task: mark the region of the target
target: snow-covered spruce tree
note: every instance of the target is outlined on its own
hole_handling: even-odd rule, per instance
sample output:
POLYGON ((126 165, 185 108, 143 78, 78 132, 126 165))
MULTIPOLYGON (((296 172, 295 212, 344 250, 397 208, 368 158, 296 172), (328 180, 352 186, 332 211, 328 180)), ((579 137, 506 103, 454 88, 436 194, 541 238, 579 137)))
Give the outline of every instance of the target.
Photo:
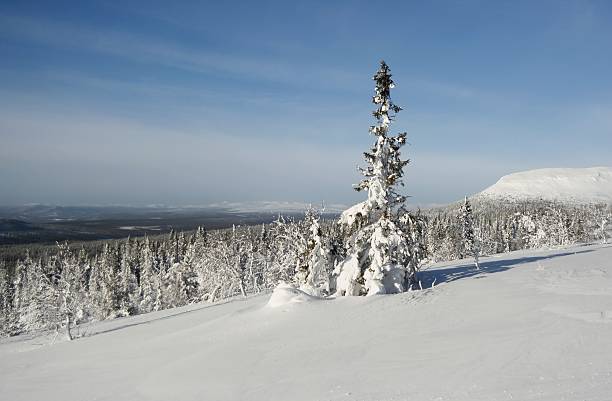
MULTIPOLYGON (((415 272, 418 270, 421 264, 427 257, 428 252, 427 247, 427 239, 426 241, 427 229, 426 219, 420 209, 415 213, 409 211, 405 212, 399 219, 403 233, 408 234, 408 241, 410 257, 408 260, 408 270, 415 272)), ((416 275, 412 275, 410 285, 416 284, 416 275)))
POLYGON ((136 250, 135 243, 129 236, 124 245, 121 257, 120 283, 121 287, 121 310, 126 312, 129 315, 137 314, 138 311, 137 306, 139 302, 138 291, 137 292, 138 284, 135 273, 137 269, 136 262, 136 250))
POLYGON ((298 287, 303 291, 313 296, 329 295, 330 291, 330 282, 329 278, 331 271, 330 250, 328 245, 323 237, 319 221, 320 217, 319 213, 311 207, 307 209, 304 222, 307 228, 306 234, 301 242, 298 257, 298 264, 296 270, 295 280, 298 287))
MULTIPOLYGON (((229 279, 232 283, 231 289, 236 285, 240 291, 240 293, 243 297, 247 297, 246 288, 249 260, 252 256, 252 244, 247 239, 244 232, 237 232, 235 224, 232 229, 232 234, 230 242, 233 261, 227 264, 227 274, 229 279)), ((233 290, 230 290, 230 294, 233 294, 233 290)))
POLYGON ((12 305, 9 284, 8 279, 8 275, 3 261, 0 261, 0 336, 5 336, 11 334, 10 326, 12 307, 12 305))
POLYGON ((54 316, 56 320, 53 322, 57 331, 63 326, 66 331, 66 336, 68 340, 72 340, 73 336, 71 330, 73 325, 77 324, 82 318, 88 314, 86 310, 88 307, 84 284, 85 276, 86 271, 82 268, 83 266, 69 248, 68 243, 58 244, 58 252, 52 259, 53 273, 47 277, 49 287, 53 290, 53 298, 57 312, 54 316))
POLYGON ((17 268, 15 286, 15 307, 18 314, 18 319, 15 332, 30 331, 51 328, 53 324, 56 320, 55 316, 57 311, 53 297, 53 293, 47 273, 43 269, 42 260, 33 261, 27 254, 26 259, 22 262, 18 263, 17 268))
MULTIPOLYGON (((170 292, 169 296, 171 305, 178 306, 188 304, 198 300, 198 290, 199 292, 198 277, 195 268, 197 261, 197 254, 194 248, 195 242, 186 247, 184 256, 180 256, 180 262, 175 262, 171 269, 171 279, 170 292)), ((180 237, 184 238, 182 232, 180 237)), ((186 242, 181 243, 186 244, 186 242)))
POLYGON ((250 276, 252 289, 255 294, 261 292, 262 288, 266 288, 265 276, 268 265, 270 250, 269 232, 268 231, 265 224, 262 224, 260 230, 254 235, 252 240, 253 244, 253 248, 251 258, 251 265, 252 273, 250 276))
POLYGON ((381 61, 379 69, 374 76, 375 86, 375 94, 371 100, 377 107, 373 113, 378 125, 370 127, 370 132, 376 139, 371 151, 364 154, 368 167, 360 169, 365 178, 354 188, 358 191, 366 190, 368 195, 367 200, 354 206, 343 212, 340 222, 349 236, 347 243, 347 256, 334 270, 338 295, 368 295, 403 292, 411 286, 417 270, 410 262, 411 254, 410 238, 401 228, 399 217, 403 209, 405 197, 397 192, 398 186, 402 186, 403 168, 409 161, 400 159, 400 148, 406 143, 406 133, 401 133, 396 136, 389 136, 389 126, 395 114, 402 109, 391 102, 390 91, 394 87, 389 68, 385 62, 381 61))
POLYGON ((140 260, 141 260, 140 272, 139 295, 140 302, 138 307, 140 313, 147 313, 153 310, 156 297, 157 279, 157 275, 154 266, 154 257, 149 239, 146 235, 144 241, 142 248, 140 260))
POLYGON ((600 235, 601 235, 601 239, 603 244, 607 244, 608 243, 607 232, 607 226, 609 222, 612 218, 612 216, 610 213, 606 214, 607 213, 602 212, 599 216, 598 222, 600 235))
POLYGON ((266 255, 266 267, 263 276, 264 286, 273 287, 280 283, 291 283, 294 279, 299 252, 299 245, 303 237, 303 235, 299 227, 295 222, 286 219, 280 215, 277 220, 272 223, 268 235, 266 247, 268 248, 266 255))
POLYGON ((88 301, 90 305, 90 309, 91 318, 95 320, 100 320, 104 319, 102 311, 103 300, 102 299, 102 277, 100 263, 100 256, 99 254, 92 257, 89 275, 89 279, 86 285, 88 296, 88 301))
POLYGON ((460 212, 462 224, 462 241, 463 255, 473 257, 474 259, 474 264, 476 269, 480 269, 479 260, 480 252, 479 245, 474 232, 474 221, 472 209, 469 201, 466 195, 464 202, 461 207, 460 212))
POLYGON ((123 304, 122 300, 123 296, 121 281, 121 266, 122 256, 121 247, 118 242, 114 247, 110 247, 107 242, 103 249, 100 261, 101 287, 100 290, 101 292, 99 310, 100 319, 110 319, 128 315, 127 311, 122 309, 123 304))

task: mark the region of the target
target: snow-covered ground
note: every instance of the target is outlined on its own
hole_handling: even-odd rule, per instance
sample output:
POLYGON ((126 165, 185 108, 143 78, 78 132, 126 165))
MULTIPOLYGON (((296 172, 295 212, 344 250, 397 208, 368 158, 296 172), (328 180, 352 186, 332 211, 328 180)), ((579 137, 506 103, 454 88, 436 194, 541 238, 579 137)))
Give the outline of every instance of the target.
POLYGON ((522 251, 482 259, 482 269, 476 272, 468 260, 433 266, 421 273, 423 284, 431 289, 396 295, 321 300, 283 289, 269 306, 270 294, 216 305, 197 305, 95 324, 85 328, 87 336, 69 343, 51 336, 5 339, 0 345, 0 400, 133 400, 373 400, 483 400, 571 400, 610 401, 612 392, 612 246, 593 245, 550 251, 522 251))
POLYGON ((594 167, 592 168, 553 168, 533 170, 515 173, 504 176, 495 184, 476 195, 477 197, 492 198, 537 199, 584 202, 595 202, 612 203, 612 167, 594 167))

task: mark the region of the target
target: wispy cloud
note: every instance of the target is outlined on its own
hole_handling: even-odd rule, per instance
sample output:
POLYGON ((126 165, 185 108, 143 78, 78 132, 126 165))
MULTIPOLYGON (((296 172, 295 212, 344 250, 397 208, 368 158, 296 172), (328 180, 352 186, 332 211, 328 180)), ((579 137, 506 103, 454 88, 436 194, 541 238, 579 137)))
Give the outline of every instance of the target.
MULTIPOLYGON (((262 80, 312 90, 337 91, 355 93, 367 83, 368 75, 323 63, 313 61, 308 58, 283 57, 265 52, 258 56, 242 54, 232 54, 231 50, 224 53, 190 47, 158 37, 122 31, 96 28, 90 26, 17 16, 0 15, 0 36, 39 43, 58 48, 78 49, 83 52, 95 53, 143 64, 170 67, 189 72, 215 76, 220 74, 227 75, 240 79, 262 80)), ((414 77, 405 79, 401 85, 445 98, 490 101, 494 96, 472 87, 452 83, 414 77)))
POLYGON ((160 65, 197 73, 212 74, 230 74, 235 76, 301 86, 307 86, 319 82, 323 83, 320 87, 351 90, 353 79, 360 78, 349 72, 328 67, 322 67, 318 64, 308 63, 303 60, 293 63, 278 58, 274 59, 268 56, 254 57, 209 51, 189 47, 157 37, 113 30, 107 30, 52 21, 13 16, 0 15, 0 35, 13 38, 41 43, 49 46, 65 48, 75 48, 85 52, 95 52, 109 56, 118 57, 139 63, 160 65))

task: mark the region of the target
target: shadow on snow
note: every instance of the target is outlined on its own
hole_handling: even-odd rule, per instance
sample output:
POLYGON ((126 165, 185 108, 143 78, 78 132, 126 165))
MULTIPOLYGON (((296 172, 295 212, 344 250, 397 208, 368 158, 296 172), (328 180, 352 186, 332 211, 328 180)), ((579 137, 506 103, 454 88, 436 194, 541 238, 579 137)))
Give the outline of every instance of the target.
POLYGON ((466 264, 429 270, 423 270, 418 273, 418 278, 421 282, 422 288, 430 288, 434 284, 446 283, 470 277, 481 278, 488 274, 496 273, 508 270, 519 265, 529 263, 577 254, 592 252, 592 250, 581 250, 583 251, 568 252, 544 256, 537 256, 523 257, 514 259, 494 260, 480 263, 480 269, 476 269, 473 263, 466 264))
POLYGON ((109 333, 136 326, 146 325, 172 318, 201 311, 203 309, 212 308, 234 302, 247 300, 248 298, 231 297, 231 298, 221 300, 217 302, 208 304, 204 303, 200 303, 200 305, 192 309, 178 311, 174 313, 170 312, 173 308, 165 309, 167 315, 152 317, 147 315, 152 312, 116 318, 114 319, 100 321, 96 321, 77 326, 76 327, 77 333, 80 328, 84 328, 85 332, 80 335, 75 336, 75 339, 90 337, 109 333), (87 330, 87 326, 96 323, 101 324, 106 322, 119 324, 115 327, 95 329, 91 331, 87 330), (121 325, 121 319, 126 319, 137 318, 139 316, 147 316, 146 320, 139 320, 131 322, 126 322, 121 325))

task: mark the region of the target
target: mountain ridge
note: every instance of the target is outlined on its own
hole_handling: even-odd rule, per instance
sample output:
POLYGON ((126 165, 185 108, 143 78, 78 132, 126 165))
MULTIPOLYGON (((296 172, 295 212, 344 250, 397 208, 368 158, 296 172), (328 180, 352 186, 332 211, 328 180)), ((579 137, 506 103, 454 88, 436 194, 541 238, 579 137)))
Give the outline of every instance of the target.
POLYGON ((574 168, 547 168, 523 171, 506 175, 500 178, 495 184, 476 194, 475 198, 482 200, 497 200, 502 199, 525 200, 535 200, 540 199, 544 200, 581 203, 612 203, 612 167, 604 167, 574 168))

